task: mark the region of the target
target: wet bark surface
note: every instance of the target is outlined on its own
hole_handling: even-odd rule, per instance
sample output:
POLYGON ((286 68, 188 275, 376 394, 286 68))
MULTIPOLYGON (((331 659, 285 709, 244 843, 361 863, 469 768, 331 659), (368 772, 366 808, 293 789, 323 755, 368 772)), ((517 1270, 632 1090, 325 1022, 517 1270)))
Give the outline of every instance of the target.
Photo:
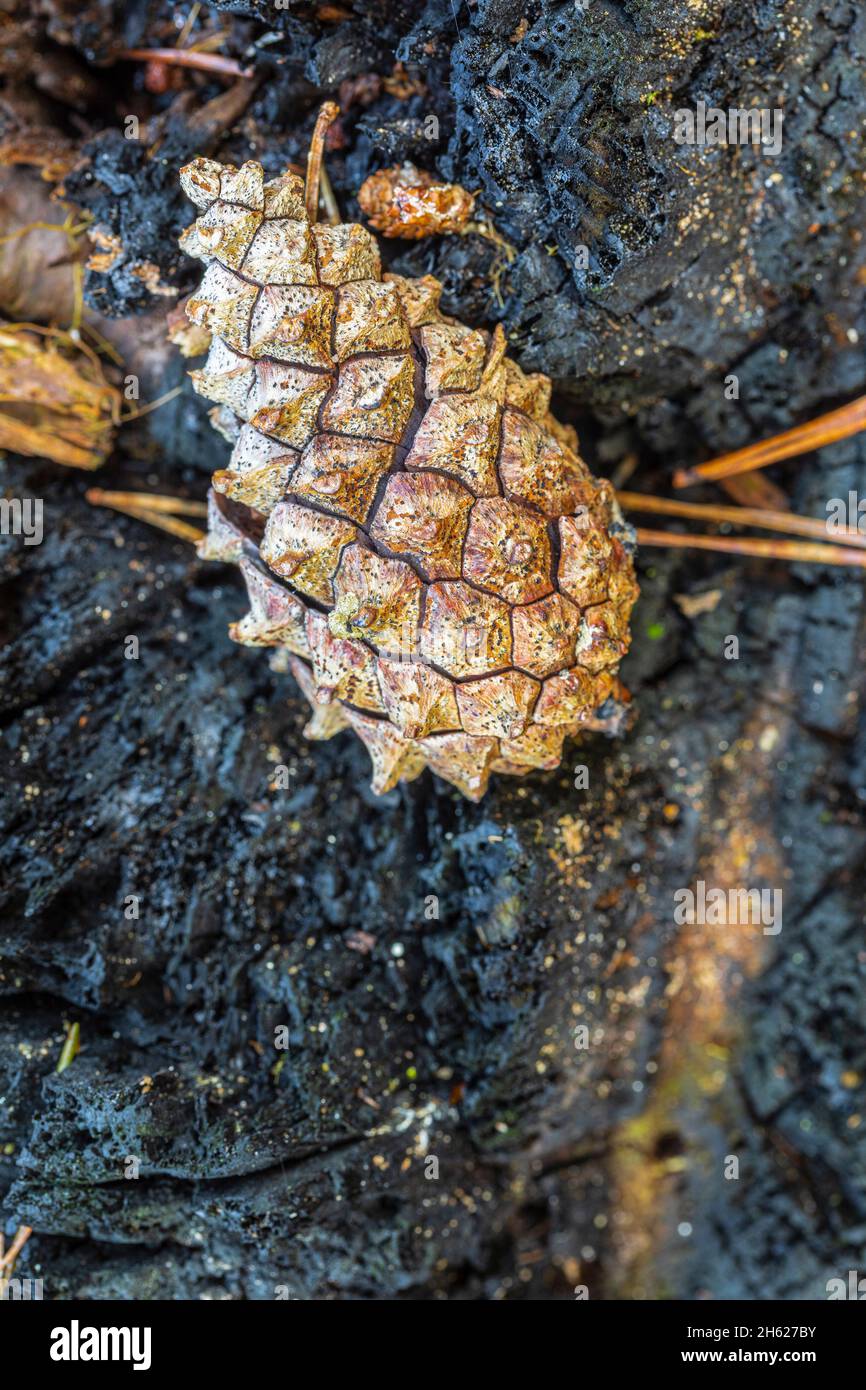
MULTIPOLYGON (((55 1298, 574 1298, 824 1298, 826 1281, 862 1264, 866 1219, 864 848, 863 583, 857 572, 645 550, 632 651, 622 669, 639 714, 625 737, 570 745, 559 772, 495 782, 477 807, 431 776, 380 799, 367 792, 367 753, 352 735, 307 744, 303 702, 292 682, 225 634, 246 606, 234 572, 198 561, 189 546, 85 504, 83 479, 49 464, 11 459, 3 468, 6 494, 45 499, 44 543, 2 538, 3 881, 0 1034, 0 1182, 5 1228, 35 1228, 17 1267, 55 1298), (714 887, 782 890, 782 928, 677 925, 674 894, 701 880, 714 887), (66 1024, 80 1022, 81 1053, 56 1074, 66 1024)), ((174 244, 190 213, 175 185, 175 167, 193 152, 301 162, 318 100, 361 72, 422 71, 425 91, 351 107, 327 167, 345 215, 365 174, 407 156, 472 188, 518 255, 500 278, 495 247, 473 235, 388 247, 395 269, 442 278, 447 310, 474 324, 502 321, 522 366, 548 372, 594 466, 613 475, 638 452, 634 485, 661 491, 673 467, 784 427, 863 390, 863 15, 853 4, 767 4, 527 6, 502 0, 460 8, 434 0, 424 9, 368 4, 337 25, 252 3, 225 9, 226 49, 258 75, 227 128, 204 132, 175 110, 156 160, 103 119, 67 189, 125 248, 114 269, 86 277, 90 303, 133 335, 165 306, 129 268, 147 261, 180 293, 196 279, 174 244), (778 159, 748 148, 690 149, 671 140, 673 110, 697 102, 785 108, 784 146, 778 159)), ((121 439, 99 483, 203 495, 207 474, 228 452, 189 389, 121 439)), ((53 17, 41 39, 96 76, 121 112, 121 70, 97 67, 115 48, 151 42, 157 5, 53 17)), ((866 445, 855 440, 772 470, 797 511, 823 517, 827 499, 866 489, 866 445)), ((154 348, 152 396, 183 380, 184 362, 154 348)))

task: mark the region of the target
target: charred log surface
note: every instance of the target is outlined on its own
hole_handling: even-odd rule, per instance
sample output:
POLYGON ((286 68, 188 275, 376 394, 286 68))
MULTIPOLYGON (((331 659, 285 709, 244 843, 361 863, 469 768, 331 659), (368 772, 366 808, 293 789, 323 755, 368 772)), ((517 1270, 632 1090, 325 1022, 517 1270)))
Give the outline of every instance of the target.
MULTIPOLYGON (((2 482, 7 495, 44 498, 44 543, 3 536, 0 675, 4 776, 0 1065, 0 1176, 4 1223, 35 1228, 17 1266, 55 1298, 572 1298, 577 1285, 605 1297, 824 1298, 826 1280, 859 1265, 866 1222, 862 861, 864 852, 863 585, 857 573, 646 551, 626 682, 635 690, 640 718, 623 740, 574 746, 561 772, 496 783, 476 808, 430 777, 377 801, 367 791, 367 755, 350 735, 310 745, 295 686, 225 634, 245 606, 233 572, 196 561, 190 548, 85 505, 83 481, 51 466, 11 460, 2 482), (698 881, 783 891, 782 929, 676 925, 674 894, 698 881), (81 1054, 55 1074, 66 1023, 81 1023, 81 1054)), ((351 106, 328 166, 344 213, 367 172, 407 156, 474 189, 519 254, 493 293, 494 247, 474 236, 390 248, 397 269, 438 274, 461 318, 504 323, 524 366, 552 373, 612 467, 635 446, 682 463, 780 427, 863 389, 862 108, 863 14, 853 5, 626 4, 426 6, 360 5, 336 28, 252 1, 225 7, 229 52, 260 79, 239 117, 213 137, 222 157, 300 161, 317 99, 363 71, 422 70, 426 91, 351 106), (689 149, 672 142, 673 111, 702 99, 717 106, 785 106, 784 146, 777 160, 747 148, 689 149), (740 400, 725 399, 723 378, 738 374, 740 400), (426 157, 424 119, 440 122, 426 157)), ((97 132, 73 196, 123 243, 123 259, 88 280, 92 303, 118 317, 160 306, 131 266, 146 262, 179 293, 192 282, 172 238, 189 215, 165 166, 97 132)), ((200 492, 217 450, 190 392, 154 425, 145 460, 121 448, 100 483, 200 492)), ((119 76, 93 62, 143 39, 107 6, 68 18, 49 5, 51 43, 89 69, 125 110, 119 76)), ((866 446, 855 441, 777 470, 799 512, 821 516, 828 498, 866 489, 866 446)))

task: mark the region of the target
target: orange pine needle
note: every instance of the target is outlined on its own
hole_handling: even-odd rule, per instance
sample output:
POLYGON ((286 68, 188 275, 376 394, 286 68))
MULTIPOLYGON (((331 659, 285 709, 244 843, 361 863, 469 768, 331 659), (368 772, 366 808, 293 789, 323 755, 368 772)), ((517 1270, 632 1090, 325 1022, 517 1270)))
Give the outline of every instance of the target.
POLYGON ((157 494, 117 491, 109 491, 98 488, 91 488, 86 493, 86 500, 95 505, 115 506, 120 505, 127 506, 140 510, 194 515, 203 517, 207 515, 207 504, 201 501, 157 494))
POLYGON ((9 1249, 0 1260, 0 1269, 13 1266, 18 1256, 32 1233, 32 1228, 23 1224, 18 1229, 9 1249))
POLYGON ((737 554, 772 559, 866 568, 866 551, 819 543, 769 539, 720 537, 667 532, 641 528, 636 528, 637 544, 652 547, 701 549, 720 553, 737 554))
POLYGON ((171 515, 166 503, 172 504, 170 509, 197 515, 206 514, 205 504, 189 502, 184 499, 166 498, 158 495, 114 492, 109 492, 99 489, 90 489, 85 495, 87 501, 95 505, 105 506, 138 520, 143 521, 182 540, 196 544, 204 538, 203 531, 171 515))
POLYGON ((155 400, 122 414, 119 418, 120 423, 124 424, 140 418, 167 403, 178 396, 183 391, 183 386, 177 386, 155 400))
POLYGON ((719 481, 719 486, 738 505, 755 507, 765 510, 790 511, 790 502, 785 492, 762 471, 736 475, 719 481))
POLYGON ((206 71, 229 77, 249 78, 254 75, 253 69, 244 69, 233 59, 192 49, 162 48, 132 48, 119 51, 116 56, 117 60, 154 62, 206 71))
POLYGON ((760 442, 674 474, 674 487, 685 487, 702 480, 715 480, 765 467, 772 463, 811 451, 858 433, 866 427, 866 394, 843 407, 820 416, 813 420, 760 442))
POLYGON ((625 510, 688 518, 710 523, 728 523, 740 526, 750 525, 763 529, 816 538, 829 543, 866 548, 866 536, 851 528, 835 533, 828 532, 826 521, 816 518, 798 516, 791 513, 745 506, 735 506, 720 504, 700 504, 630 492, 618 492, 618 499, 625 510))

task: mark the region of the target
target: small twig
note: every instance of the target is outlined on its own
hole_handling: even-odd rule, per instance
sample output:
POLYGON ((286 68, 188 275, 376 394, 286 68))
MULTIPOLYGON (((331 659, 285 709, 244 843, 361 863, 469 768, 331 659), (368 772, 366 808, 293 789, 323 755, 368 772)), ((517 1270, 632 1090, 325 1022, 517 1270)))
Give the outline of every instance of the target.
POLYGON ((714 480, 763 468, 772 463, 808 452, 856 434, 866 428, 866 394, 845 406, 756 444, 727 454, 690 469, 678 470, 674 475, 674 487, 685 487, 702 480, 714 480))
POLYGON ((318 214, 320 183, 326 131, 340 115, 340 108, 335 102, 327 101, 320 107, 310 144, 307 162, 305 193, 305 204, 308 221, 312 224, 316 222, 318 214))
POLYGON ((57 1075, 64 1072, 70 1065, 79 1052, 80 1038, 80 1025, 77 1020, 68 1026, 65 1039, 56 1068, 57 1075))
POLYGON ((616 496, 625 510, 688 518, 713 523, 727 523, 817 538, 835 544, 847 544, 866 549, 866 536, 850 527, 835 533, 828 531, 826 521, 816 518, 798 516, 791 513, 753 507, 690 503, 676 499, 660 498, 644 494, 621 491, 616 496))
POLYGON ((233 78, 248 78, 254 75, 253 69, 243 68, 235 60, 216 54, 205 53, 195 49, 157 48, 133 48, 119 51, 116 56, 118 60, 153 62, 201 70, 233 78))
POLYGON ((819 543, 751 538, 738 538, 683 534, 636 528, 638 545, 668 548, 691 548, 723 553, 841 566, 866 567, 866 551, 819 543))

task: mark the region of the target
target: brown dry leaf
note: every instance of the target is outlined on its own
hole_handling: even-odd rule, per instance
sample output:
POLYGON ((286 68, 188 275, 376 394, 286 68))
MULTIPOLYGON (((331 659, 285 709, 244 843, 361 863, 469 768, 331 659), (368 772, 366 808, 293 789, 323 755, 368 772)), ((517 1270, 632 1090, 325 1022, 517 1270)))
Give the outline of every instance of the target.
POLYGON ((111 447, 120 412, 121 395, 105 378, 98 357, 66 334, 50 330, 44 334, 19 325, 0 326, 0 447, 23 455, 48 458, 65 465, 92 470, 102 465, 111 447))
MULTIPOLYGON (((107 319, 82 305, 80 297, 81 271, 93 239, 82 231, 84 216, 71 206, 51 200, 49 187, 32 169, 0 169, 0 321, 67 328, 80 314, 83 327, 109 346, 108 355, 123 360, 129 372, 138 376, 143 401, 158 397, 175 354, 166 339, 167 299, 158 298, 151 313, 118 319, 107 319), (64 231, 63 217, 72 228, 64 231)), ((207 350, 201 333, 185 322, 189 332, 188 345, 193 354, 207 350)))
POLYGON ((69 211, 51 200, 47 184, 32 169, 16 168, 0 170, 0 313, 13 321, 71 323, 76 307, 76 263, 86 256, 86 238, 74 239, 62 228, 69 211))
POLYGON ((30 166, 38 169, 42 179, 50 184, 57 184, 73 167, 79 156, 79 151, 74 142, 62 136, 55 130, 36 125, 21 124, 7 130, 0 140, 0 166, 30 166))
POLYGON ((474 196, 458 185, 446 183, 409 163, 381 170, 367 178, 359 191, 358 200, 371 225, 384 236, 420 239, 434 234, 461 232, 471 217, 474 207, 474 196))

